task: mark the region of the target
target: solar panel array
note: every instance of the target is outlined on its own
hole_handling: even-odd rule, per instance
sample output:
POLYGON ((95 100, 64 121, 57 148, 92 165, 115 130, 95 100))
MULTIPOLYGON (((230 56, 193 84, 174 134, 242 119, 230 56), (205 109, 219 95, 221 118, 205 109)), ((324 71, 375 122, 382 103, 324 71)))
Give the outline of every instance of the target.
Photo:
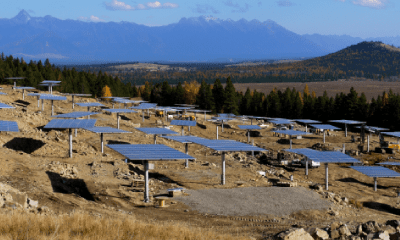
POLYGON ((131 132, 119 129, 108 127, 94 127, 90 128, 85 128, 86 130, 96 133, 131 133, 131 132))
POLYGON ((397 173, 397 172, 381 166, 351 166, 351 168, 361 173, 370 177, 400 177, 400 173, 397 173))
POLYGON ((234 117, 237 115, 230 113, 221 113, 217 115, 219 116, 217 117, 224 117, 231 118, 229 117, 234 117))
POLYGON ((18 126, 17 122, 13 121, 0 121, 0 132, 19 132, 18 126))
POLYGON ((77 105, 83 107, 104 107, 104 105, 100 103, 94 102, 90 103, 74 103, 77 105))
POLYGON ((311 124, 310 126, 313 128, 327 130, 339 130, 342 129, 329 124, 311 124))
POLYGON ((86 128, 90 128, 94 127, 95 123, 96 123, 96 119, 84 119, 80 120, 76 119, 53 119, 45 126, 44 127, 44 128, 53 129, 71 129, 86 128))
POLYGON ((275 131, 271 131, 273 132, 281 134, 285 134, 291 136, 307 135, 312 134, 307 132, 302 131, 290 130, 273 130, 275 131))
POLYGON ((227 121, 234 120, 234 118, 226 117, 213 117, 210 119, 217 121, 227 121))
MULTIPOLYGON (((388 128, 384 128, 371 126, 364 126, 365 129, 369 131, 375 131, 373 132, 378 131, 385 131, 389 130, 388 128)), ((361 129, 361 126, 356 126, 355 128, 361 129)))
POLYGON ((92 96, 92 94, 85 94, 71 93, 61 93, 62 95, 73 96, 92 96))
POLYGON ((321 123, 320 121, 307 119, 295 119, 295 121, 305 124, 312 124, 321 123))
POLYGON ((136 111, 129 109, 104 109, 105 111, 113 113, 136 113, 136 111))
POLYGON ((11 106, 3 103, 0 103, 0 109, 7 108, 5 109, 10 108, 15 108, 11 106))
POLYGON ((55 118, 79 118, 91 115, 99 114, 96 112, 70 112, 72 113, 61 114, 53 116, 55 118))
POLYGON ((326 163, 360 163, 360 161, 345 154, 341 152, 333 151, 318 151, 311 149, 306 149, 284 149, 284 151, 300 154, 307 157, 309 159, 317 162, 326 163))
POLYGON ((194 141, 199 141, 203 138, 201 138, 194 136, 163 136, 163 138, 175 141, 182 143, 194 143, 194 141))
POLYGON ((266 150, 258 147, 243 143, 231 140, 212 140, 201 138, 191 138, 192 142, 201 145, 205 146, 212 149, 216 151, 223 151, 221 152, 228 151, 268 151, 266 150))
POLYGON ((36 89, 33 87, 15 87, 15 89, 19 89, 23 90, 28 89, 36 89))
POLYGON ((106 146, 114 150, 123 155, 130 160, 150 160, 154 161, 167 160, 190 159, 196 159, 191 156, 169 147, 161 144, 138 144, 134 145, 128 144, 110 144, 106 146))
POLYGON ((50 84, 54 84, 61 83, 61 81, 49 80, 45 80, 40 83, 45 84, 47 83, 50 84))
POLYGON ((42 94, 40 95, 40 99, 47 100, 66 100, 68 99, 64 96, 59 96, 47 94, 46 95, 42 94))
POLYGON ((285 119, 273 119, 275 120, 270 120, 268 121, 277 125, 283 124, 287 125, 285 124, 293 124, 293 120, 285 119))
POLYGON ((261 129, 261 127, 257 125, 238 125, 239 128, 243 130, 257 130, 261 129))
POLYGON ((196 121, 182 120, 172 120, 170 123, 170 125, 183 126, 196 126, 196 121))
POLYGON ((400 138, 400 132, 381 132, 381 134, 388 135, 389 136, 396 137, 400 138))
POLYGON ((154 134, 158 135, 163 134, 178 134, 178 133, 169 129, 165 128, 137 128, 135 129, 143 132, 147 134, 154 134))
POLYGON ((330 120, 329 122, 339 123, 346 124, 364 124, 365 122, 350 120, 330 120))
POLYGON ((382 163, 378 163, 376 164, 383 165, 398 166, 400 166, 400 162, 380 162, 382 163))
POLYGON ((252 116, 248 116, 248 118, 253 119, 268 119, 266 117, 252 116))
POLYGON ((188 110, 194 108, 192 107, 174 107, 174 109, 179 110, 188 110))
POLYGON ((158 104, 148 103, 141 103, 140 105, 133 107, 130 108, 135 109, 143 109, 143 110, 147 109, 151 109, 156 107, 157 105, 158 104))
POLYGON ((193 109, 189 109, 188 112, 197 112, 195 113, 204 112, 211 112, 211 110, 207 110, 193 109))

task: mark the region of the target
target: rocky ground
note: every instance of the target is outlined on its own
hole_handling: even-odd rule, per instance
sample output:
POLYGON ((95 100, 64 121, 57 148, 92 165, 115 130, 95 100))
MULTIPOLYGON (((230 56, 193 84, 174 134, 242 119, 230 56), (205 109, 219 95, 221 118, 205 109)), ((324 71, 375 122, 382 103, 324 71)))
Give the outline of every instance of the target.
MULTIPOLYGON (((398 231, 398 222, 389 220, 399 219, 399 200, 396 191, 400 183, 400 179, 378 179, 378 192, 373 191, 373 179, 348 168, 344 165, 329 164, 329 191, 324 191, 325 171, 323 167, 310 169, 308 177, 304 175, 305 169, 301 167, 291 167, 276 165, 277 153, 289 146, 288 141, 272 134, 270 125, 251 138, 255 145, 267 149, 267 153, 256 153, 255 157, 244 153, 231 153, 227 155, 226 185, 220 185, 221 154, 207 148, 193 144, 189 146, 189 154, 197 159, 189 163, 189 168, 184 168, 184 161, 155 162, 155 169, 150 171, 150 203, 143 203, 143 167, 141 163, 130 162, 126 164, 123 156, 106 147, 104 155, 100 151, 100 135, 84 130, 78 130, 78 136, 73 138, 73 158, 68 158, 68 132, 42 129, 51 119, 51 106, 46 101, 44 111, 37 107, 36 98, 28 97, 22 100, 22 92, 13 91, 9 86, 2 86, 8 95, 0 97, 0 102, 13 105, 15 109, 1 109, 1 120, 17 121, 20 132, 0 132, 0 139, 0 195, 1 211, 13 211, 19 209, 36 214, 67 214, 78 209, 96 216, 109 217, 122 214, 131 215, 146 222, 178 222, 240 236, 249 236, 259 239, 266 238, 299 239, 298 235, 315 239, 359 237, 369 239, 388 236, 395 238, 398 231), (238 196, 244 193, 256 199, 260 213, 229 212, 229 208, 224 208, 223 213, 215 201, 204 202, 208 193, 227 203, 234 198, 240 200, 233 203, 237 209, 251 205, 254 200, 238 196), (168 198, 165 208, 158 208, 154 197, 167 195, 167 189, 181 187, 185 189, 182 196, 168 198), (314 207, 310 204, 301 204, 301 199, 287 199, 283 193, 292 191, 292 196, 300 193, 324 203, 326 207, 314 207), (186 200, 200 193, 203 198, 196 199, 190 203, 186 200), (277 209, 286 207, 287 211, 277 214, 274 208, 274 201, 277 209), (288 185, 292 190, 276 186, 277 182, 288 185), (221 194, 226 190, 232 190, 230 194, 221 194), (289 180, 293 174, 294 182, 289 180)), ((336 132, 326 137, 327 143, 322 145, 322 135, 312 135, 293 140, 293 148, 311 147, 328 149, 341 148, 344 143, 357 159, 369 164, 389 159, 398 161, 400 154, 358 153, 358 143, 353 143, 350 136, 358 134, 350 132, 348 138, 341 132, 336 132)), ((142 143, 153 144, 154 138, 137 130, 133 127, 155 127, 165 124, 162 119, 151 115, 143 124, 140 112, 122 116, 121 129, 133 132, 129 134, 105 134, 105 142, 110 143, 126 142, 133 144, 142 143)), ((198 121, 202 127, 194 127, 184 133, 212 139, 216 137, 216 124, 203 120, 203 115, 198 115, 198 121)), ((247 142, 246 133, 237 127, 242 121, 231 121, 219 135, 220 139, 231 139, 247 142)), ((116 127, 116 115, 103 113, 98 107, 99 114, 90 117, 97 120, 96 126, 116 127)), ((73 112, 70 96, 67 101, 55 101, 55 114, 73 112)), ((182 144, 158 137, 156 143, 167 145, 183 152, 185 148, 182 144)), ((378 147, 378 136, 372 136, 371 149, 378 147)), ((93 99, 77 98, 76 102, 96 101, 93 99)), ((287 154, 286 159, 296 159, 300 157, 293 154, 287 154)), ((75 111, 85 111, 88 109, 75 106, 75 111)), ((172 126, 173 130, 180 132, 180 128, 172 126)), ((107 106, 111 107, 111 103, 103 102, 107 106)), ((393 142, 398 140, 386 138, 393 142)))

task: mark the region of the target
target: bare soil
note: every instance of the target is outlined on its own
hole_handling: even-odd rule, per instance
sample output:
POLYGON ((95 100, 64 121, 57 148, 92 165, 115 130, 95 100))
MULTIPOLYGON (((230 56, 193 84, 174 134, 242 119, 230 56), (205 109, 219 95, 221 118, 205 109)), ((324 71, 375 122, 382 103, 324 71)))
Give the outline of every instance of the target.
MULTIPOLYGON (((28 194, 31 199, 38 200, 40 206, 48 206, 55 214, 63 214, 78 210, 98 216, 113 217, 116 213, 132 215, 144 222, 156 223, 161 222, 181 223, 207 229, 213 228, 217 232, 243 236, 260 237, 267 234, 273 234, 296 225, 302 227, 325 227, 336 221, 341 221, 351 226, 370 220, 381 222, 399 217, 400 213, 396 190, 399 186, 400 179, 378 179, 378 192, 373 192, 373 179, 351 169, 346 165, 329 164, 329 191, 310 190, 310 186, 317 183, 323 186, 325 181, 325 171, 323 167, 310 169, 308 177, 304 174, 304 168, 289 168, 281 166, 274 166, 261 154, 254 159, 249 155, 232 153, 227 156, 226 175, 226 185, 220 185, 221 155, 207 148, 194 144, 189 146, 189 155, 196 157, 196 161, 190 162, 189 168, 184 168, 184 161, 155 162, 155 169, 150 171, 150 187, 151 203, 143 203, 143 188, 131 186, 134 181, 143 178, 143 165, 139 162, 125 164, 123 156, 105 147, 105 154, 100 153, 100 135, 84 130, 78 130, 78 136, 73 138, 73 158, 68 158, 68 131, 45 130, 41 128, 51 120, 49 102, 45 102, 45 110, 41 113, 35 97, 27 97, 22 101, 22 93, 11 90, 10 86, 3 86, 3 92, 7 92, 8 96, 0 96, 0 102, 13 105, 16 109, 2 109, 1 120, 17 121, 21 132, 0 132, 1 153, 0 158, 0 181, 28 194), (254 206, 251 198, 239 198, 240 194, 247 194, 250 188, 267 194, 278 189, 270 183, 276 181, 287 181, 291 174, 299 186, 292 190, 285 190, 288 195, 272 194, 269 198, 261 194, 251 193, 257 199, 256 204, 261 208, 272 209, 275 204, 281 208, 287 208, 279 214, 275 211, 267 211, 256 214, 252 212, 229 212, 228 208, 223 209, 223 214, 211 210, 227 198, 242 199, 234 203, 236 207, 254 206), (190 196, 175 197, 167 200, 167 208, 157 208, 154 196, 166 196, 168 188, 183 187, 190 196), (300 196, 308 195, 311 203, 318 202, 327 203, 327 206, 313 208, 308 205, 301 206, 293 197, 300 196), (324 198, 329 193, 360 202, 361 206, 339 203, 330 198, 324 198), (215 196, 225 191, 231 191, 224 200, 223 195, 219 196, 218 201, 200 199, 207 197, 208 191, 213 191, 215 196), (197 207, 182 198, 195 196, 199 202, 197 207), (244 181, 242 188, 237 186, 237 181, 244 181), (264 178, 257 171, 268 172, 264 178)), ((144 143, 153 144, 153 137, 133 129, 139 124, 145 127, 157 127, 156 121, 161 119, 152 115, 143 122, 140 112, 123 115, 121 122, 121 129, 131 131, 131 134, 105 134, 105 142, 112 143, 124 142, 133 144, 144 143)), ((252 137, 256 145, 273 152, 275 159, 277 151, 290 147, 288 143, 277 143, 282 138, 272 135, 271 125, 261 131, 261 137, 252 137)), ((331 150, 345 143, 347 150, 356 150, 359 143, 352 143, 349 136, 359 134, 351 132, 345 138, 343 132, 335 132, 335 136, 327 136, 325 147, 331 150)), ((216 134, 216 127, 214 123, 202 121, 204 115, 198 114, 198 121, 204 124, 207 128, 193 127, 187 134, 214 139, 216 134)), ((242 121, 233 121, 230 128, 225 128, 223 133, 219 133, 220 139, 231 139, 244 142, 248 139, 243 131, 236 126, 242 121)), ((390 158, 400 159, 399 153, 391 154, 364 153, 354 157, 368 163, 390 158)), ((313 135, 293 140, 293 148, 310 147, 317 143, 322 143, 323 135, 313 135)), ((105 126, 116 127, 116 116, 104 113, 99 109, 94 109, 100 113, 90 117, 97 120, 96 126, 105 126)), ((72 112, 71 97, 66 101, 55 101, 55 114, 72 112)), ((158 137, 157 143, 167 145, 183 152, 185 145, 158 137)), ((378 136, 372 136, 371 149, 378 147, 378 136)), ((94 99, 77 98, 76 102, 94 101, 94 99)), ((86 108, 75 107, 74 111, 86 111, 86 108)), ((172 126, 171 129, 180 132, 180 128, 172 126)), ((309 84, 310 90, 314 89, 314 85, 309 84)), ((111 103, 103 102, 111 108, 111 103)), ((393 142, 398 140, 387 138, 393 142)), ((342 87, 343 91, 348 87, 342 87)))

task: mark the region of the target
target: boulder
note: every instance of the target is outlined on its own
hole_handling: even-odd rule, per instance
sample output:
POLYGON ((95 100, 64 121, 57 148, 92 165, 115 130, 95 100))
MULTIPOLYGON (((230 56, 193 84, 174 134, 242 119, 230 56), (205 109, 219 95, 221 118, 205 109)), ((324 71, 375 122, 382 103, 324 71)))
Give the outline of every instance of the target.
POLYGON ((390 240, 400 240, 400 233, 398 232, 388 235, 390 236, 390 240))
POLYGON ((374 239, 385 240, 390 240, 390 237, 388 232, 386 231, 380 231, 376 233, 375 232, 374 239))
POLYGON ((311 236, 315 239, 313 240, 322 240, 329 239, 329 234, 325 231, 321 229, 317 228, 312 228, 310 232, 311 236))
POLYGON ((28 204, 27 199, 27 194, 25 193, 23 193, 11 191, 8 193, 10 194, 12 198, 14 203, 16 203, 20 204, 23 208, 27 208, 28 204))
POLYGON ((27 200, 29 206, 32 207, 37 208, 38 206, 38 201, 35 201, 29 198, 27 200))
POLYGON ((396 228, 392 226, 388 225, 383 225, 385 226, 381 226, 380 229, 381 231, 385 231, 389 233, 387 234, 391 234, 396 232, 396 228))
POLYGON ((305 240, 314 240, 313 237, 302 228, 298 229, 291 229, 287 231, 279 233, 277 236, 277 239, 282 240, 300 240, 298 239, 305 240))
POLYGON ((369 222, 362 224, 363 233, 364 232, 366 232, 368 234, 370 233, 379 231, 379 227, 377 223, 374 221, 369 221, 369 222))
POLYGON ((347 226, 348 225, 342 225, 338 230, 341 236, 343 236, 347 237, 352 235, 347 226))
POLYGON ((400 227, 400 221, 398 220, 388 220, 386 223, 386 225, 392 226, 394 228, 398 227, 399 225, 400 227))

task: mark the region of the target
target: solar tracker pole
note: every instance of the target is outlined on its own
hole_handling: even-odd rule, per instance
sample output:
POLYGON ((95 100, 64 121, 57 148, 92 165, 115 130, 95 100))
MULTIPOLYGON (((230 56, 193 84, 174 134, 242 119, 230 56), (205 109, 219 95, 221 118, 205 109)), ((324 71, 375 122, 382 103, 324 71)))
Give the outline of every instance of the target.
MULTIPOLYGON (((252 156, 254 159, 254 151, 252 151, 252 156)), ((252 141, 252 145, 254 146, 254 138, 252 141)))
POLYGON ((307 124, 305 124, 305 132, 308 132, 307 128, 307 124))
POLYGON ((218 140, 218 126, 216 126, 216 140, 218 140))
POLYGON ((306 162, 305 171, 305 175, 308 176, 308 157, 306 157, 306 162))
POLYGON ((144 122, 144 110, 142 108, 142 122, 144 122))
POLYGON ((290 149, 292 149, 292 139, 290 135, 289 134, 290 144, 290 149))
POLYGON ((324 129, 323 136, 323 143, 325 143, 326 131, 324 129))
POLYGON ((346 154, 345 153, 345 144, 343 144, 342 151, 342 153, 346 154))
POLYGON ((72 158, 72 130, 70 127, 69 132, 69 157, 72 158))
POLYGON ((25 89, 21 89, 23 90, 23 101, 25 98, 25 89))
POLYGON ((38 94, 37 99, 38 103, 37 106, 39 109, 40 105, 40 98, 39 100, 40 96, 38 94))
POLYGON ((225 185, 225 152, 223 152, 221 156, 222 160, 222 168, 221 181, 221 185, 225 185))
POLYGON ((204 112, 204 121, 206 121, 206 112, 204 112))
POLYGON ((150 202, 149 197, 149 189, 148 185, 149 175, 149 164, 147 160, 145 160, 144 163, 145 179, 145 185, 144 198, 144 202, 146 203, 150 202))
POLYGON ((347 124, 345 124, 345 137, 347 137, 347 124))
POLYGON ((223 132, 223 128, 224 122, 222 119, 222 125, 221 132, 223 132))
POLYGON ((103 133, 100 133, 101 143, 101 153, 104 153, 104 138, 103 133))
POLYGON ((157 135, 155 133, 154 135, 154 144, 156 144, 156 139, 157 135))
POLYGON ((120 129, 120 117, 118 113, 117 114, 117 129, 120 129))
POLYGON ((113 108, 114 110, 114 105, 116 104, 112 103, 113 108))
POLYGON ((72 109, 74 109, 74 95, 72 95, 72 109))
POLYGON ((251 125, 253 125, 253 119, 251 117, 251 125))
POLYGON ((368 135, 367 138, 367 152, 369 152, 370 144, 370 135, 368 135))
POLYGON ((377 191, 377 177, 374 177, 374 191, 377 191))
POLYGON ((184 134, 184 126, 182 126, 181 131, 181 136, 185 135, 184 134))
POLYGON ((44 111, 44 100, 42 98, 42 111, 44 111))
MULTIPOLYGON (((185 143, 185 152, 188 156, 188 143, 185 143)), ((188 158, 187 160, 186 158, 185 164, 185 168, 188 168, 189 166, 188 158)))
POLYGON ((77 137, 77 129, 75 129, 75 137, 77 137))
POLYGON ((328 192, 328 163, 325 163, 325 182, 326 188, 325 188, 328 192))

